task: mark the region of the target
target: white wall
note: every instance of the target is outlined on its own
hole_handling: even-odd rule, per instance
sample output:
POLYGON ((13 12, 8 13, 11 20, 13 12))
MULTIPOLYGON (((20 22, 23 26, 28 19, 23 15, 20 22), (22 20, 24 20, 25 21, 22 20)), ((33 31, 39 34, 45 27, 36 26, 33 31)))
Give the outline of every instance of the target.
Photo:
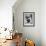
MULTIPOLYGON (((18 32, 22 32, 25 39, 27 37, 28 39, 31 39, 35 41, 36 46, 41 46, 41 34, 40 33, 41 32, 41 1, 40 0, 23 0, 19 5, 17 5, 17 8, 15 4, 13 8, 13 12, 14 12, 14 19, 15 19, 15 29, 18 30, 18 32), (23 12, 35 12, 35 27, 25 27, 23 26, 23 12)), ((17 4, 17 3, 16 3, 17 4)))
POLYGON ((17 0, 0 0, 0 27, 6 27, 10 29, 12 28, 12 7, 16 1, 17 0))
POLYGON ((46 46, 46 0, 42 0, 41 3, 41 34, 42 46, 46 46))

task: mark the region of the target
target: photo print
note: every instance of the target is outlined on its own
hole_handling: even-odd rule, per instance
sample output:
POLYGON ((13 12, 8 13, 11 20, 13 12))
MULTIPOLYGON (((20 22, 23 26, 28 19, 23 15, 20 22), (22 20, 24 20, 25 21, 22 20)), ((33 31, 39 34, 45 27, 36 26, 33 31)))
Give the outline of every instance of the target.
POLYGON ((23 26, 34 26, 35 24, 35 12, 24 12, 23 15, 23 26))

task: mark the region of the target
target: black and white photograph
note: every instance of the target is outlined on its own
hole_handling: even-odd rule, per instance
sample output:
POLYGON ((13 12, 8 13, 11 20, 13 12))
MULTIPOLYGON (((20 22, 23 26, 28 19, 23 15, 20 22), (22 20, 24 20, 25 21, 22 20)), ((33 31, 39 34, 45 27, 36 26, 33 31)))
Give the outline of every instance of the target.
POLYGON ((23 26, 35 26, 35 12, 23 12, 23 26))

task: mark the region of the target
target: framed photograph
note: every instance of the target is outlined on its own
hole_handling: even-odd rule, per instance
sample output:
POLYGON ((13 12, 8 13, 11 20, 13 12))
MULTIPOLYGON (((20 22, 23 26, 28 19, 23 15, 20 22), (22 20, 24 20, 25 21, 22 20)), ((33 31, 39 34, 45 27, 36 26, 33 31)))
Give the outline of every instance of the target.
POLYGON ((23 26, 28 27, 34 27, 35 25, 35 12, 23 12, 23 26))

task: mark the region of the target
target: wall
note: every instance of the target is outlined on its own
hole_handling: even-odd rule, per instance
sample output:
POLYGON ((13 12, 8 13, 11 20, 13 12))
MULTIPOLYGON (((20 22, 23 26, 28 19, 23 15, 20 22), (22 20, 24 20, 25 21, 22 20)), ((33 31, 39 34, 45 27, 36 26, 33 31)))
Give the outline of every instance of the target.
MULTIPOLYGON (((41 27, 41 1, 39 0, 23 0, 20 4, 16 6, 16 5, 13 6, 13 10, 15 22, 14 21, 15 26, 15 30, 18 30, 18 32, 22 32, 23 34, 23 36, 26 40, 26 38, 29 39, 34 40, 36 45, 37 46, 41 46, 41 33, 40 35, 41 27), (23 12, 35 12, 35 27, 24 27, 23 24, 23 12)), ((20 2, 19 0, 18 2, 20 2)), ((16 2, 16 4, 17 4, 17 3, 16 2)))
POLYGON ((42 46, 46 46, 46 0, 42 0, 41 3, 41 36, 42 46))
POLYGON ((17 1, 15 0, 0 0, 0 27, 6 27, 10 29, 12 28, 12 8, 13 4, 17 1))

